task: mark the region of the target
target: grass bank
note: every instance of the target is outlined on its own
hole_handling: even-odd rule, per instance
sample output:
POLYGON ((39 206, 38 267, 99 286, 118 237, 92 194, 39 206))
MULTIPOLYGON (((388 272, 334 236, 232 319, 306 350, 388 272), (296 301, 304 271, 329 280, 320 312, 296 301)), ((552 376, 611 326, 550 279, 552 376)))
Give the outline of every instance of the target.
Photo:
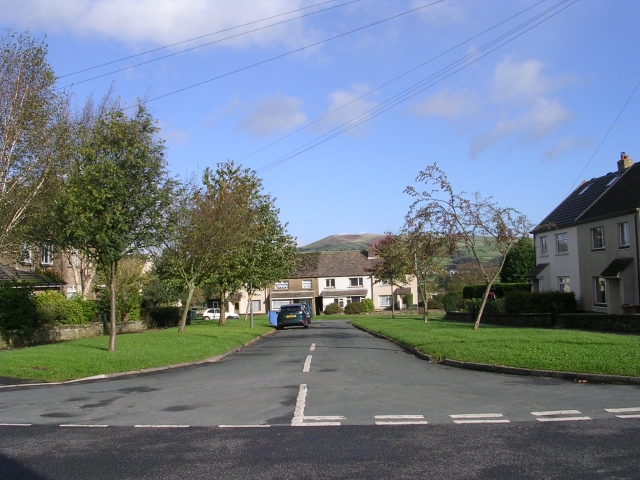
POLYGON ((102 374, 129 371, 201 360, 224 353, 249 341, 254 338, 271 330, 266 317, 255 317, 254 329, 249 329, 249 320, 245 323, 242 318, 238 320, 227 320, 225 327, 218 327, 217 321, 197 321, 195 325, 187 326, 185 334, 179 334, 176 328, 149 331, 142 333, 121 335, 117 335, 115 352, 108 352, 109 337, 105 336, 11 350, 0 350, 0 377, 7 377, 48 381, 62 381, 102 374))
POLYGON ((555 329, 514 328, 499 326, 483 325, 475 332, 472 324, 446 321, 439 317, 431 317, 428 324, 424 324, 420 315, 399 317, 393 321, 390 316, 380 317, 353 317, 352 323, 394 339, 404 344, 415 348, 437 359, 446 359, 534 369, 615 375, 640 376, 640 336, 555 329))

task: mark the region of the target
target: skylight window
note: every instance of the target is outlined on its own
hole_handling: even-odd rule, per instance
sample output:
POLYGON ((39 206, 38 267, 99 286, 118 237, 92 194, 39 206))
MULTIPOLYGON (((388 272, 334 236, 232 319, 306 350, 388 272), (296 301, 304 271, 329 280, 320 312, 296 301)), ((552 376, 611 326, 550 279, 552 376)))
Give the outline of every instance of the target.
POLYGON ((617 175, 613 177, 606 185, 608 187, 612 185, 619 177, 619 175, 617 175))
POLYGON ((579 195, 581 195, 588 190, 588 189, 591 185, 590 184, 586 186, 579 192, 579 195))

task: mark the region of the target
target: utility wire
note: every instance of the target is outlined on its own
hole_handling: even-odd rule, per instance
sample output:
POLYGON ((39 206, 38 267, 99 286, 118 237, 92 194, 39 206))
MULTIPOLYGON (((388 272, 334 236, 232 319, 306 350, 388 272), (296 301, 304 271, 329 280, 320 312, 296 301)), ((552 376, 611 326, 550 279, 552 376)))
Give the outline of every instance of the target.
POLYGON ((151 53, 179 45, 204 38, 221 33, 250 25, 282 16, 312 8, 337 1, 338 0, 329 0, 323 2, 268 17, 243 24, 196 37, 171 44, 167 45, 143 52, 107 62, 63 75, 57 78, 63 78, 99 68, 105 66, 151 53))
POLYGON ((117 73, 121 72, 140 66, 178 55, 207 46, 208 46, 241 36, 282 24, 327 11, 361 1, 362 0, 351 0, 345 3, 313 12, 289 19, 280 21, 275 23, 260 27, 210 42, 199 45, 149 60, 115 70, 66 85, 65 86, 56 88, 56 90, 60 90, 108 76, 117 73))
MULTIPOLYGON (((413 97, 469 66, 548 20, 578 1, 574 0, 567 5, 518 34, 499 45, 448 74, 424 87, 417 87, 417 85, 424 84, 426 79, 412 87, 396 95, 382 104, 375 107, 306 144, 281 157, 257 170, 259 172, 267 171, 299 155, 336 137, 370 120, 413 97)), ((442 76, 445 72, 478 55, 479 52, 500 40, 495 40, 468 55, 428 78, 442 76)), ((564 0, 546 11, 498 38, 502 39, 518 30, 552 10, 571 0, 564 0)))
POLYGON ((342 105, 310 122, 303 126, 263 147, 240 159, 242 161, 255 155, 293 135, 328 117, 352 104, 394 82, 399 79, 420 68, 452 51, 465 44, 505 23, 514 18, 539 5, 548 0, 541 0, 541 1, 514 15, 475 35, 432 58, 410 69, 392 79, 365 93, 351 101, 342 105))
MULTIPOLYGON (((441 3, 446 0, 437 0, 432 3, 415 8, 407 11, 346 32, 311 44, 270 58, 217 76, 159 96, 144 101, 145 104, 194 88, 231 75, 272 61, 304 50, 327 42, 365 29, 417 11, 436 4, 441 3)), ((126 108, 134 108, 132 106, 126 108)))
POLYGON ((569 194, 572 192, 574 187, 597 153, 601 147, 618 120, 624 111, 633 96, 640 85, 640 80, 634 88, 631 94, 620 111, 598 146, 572 185, 568 193, 569 194))

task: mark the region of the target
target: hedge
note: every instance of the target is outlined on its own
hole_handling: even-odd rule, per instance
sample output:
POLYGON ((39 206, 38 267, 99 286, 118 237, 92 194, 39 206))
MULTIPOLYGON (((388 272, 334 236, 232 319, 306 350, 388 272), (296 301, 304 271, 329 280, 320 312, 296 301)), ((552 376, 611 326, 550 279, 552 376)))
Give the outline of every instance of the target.
POLYGON ((577 309, 577 300, 574 292, 547 291, 543 292, 519 292, 515 291, 508 294, 504 299, 505 303, 504 305, 506 313, 555 313, 574 313, 577 309))
MULTIPOLYGON (((531 284, 527 282, 523 283, 494 283, 491 288, 491 292, 495 293, 497 298, 502 298, 511 292, 516 291, 531 292, 531 284)), ((468 285, 464 287, 462 292, 464 299, 482 298, 486 289, 486 284, 480 284, 468 285)))
POLYGON ((463 295, 461 291, 454 291, 452 292, 447 292, 442 295, 442 305, 445 311, 460 311, 462 307, 463 295))
POLYGON ((181 319, 182 307, 156 307, 145 310, 142 316, 147 328, 164 328, 178 325, 181 319))

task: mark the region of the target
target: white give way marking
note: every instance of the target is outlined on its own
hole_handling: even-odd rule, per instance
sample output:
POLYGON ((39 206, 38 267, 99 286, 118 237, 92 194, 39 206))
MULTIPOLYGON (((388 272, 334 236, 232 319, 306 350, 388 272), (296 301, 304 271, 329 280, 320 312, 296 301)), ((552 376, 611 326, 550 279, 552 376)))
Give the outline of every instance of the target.
POLYGON ((306 402, 307 390, 307 384, 301 384, 299 390, 293 417, 291 422, 291 426, 340 426, 341 424, 340 420, 344 420, 345 416, 305 416, 304 411, 306 402))

